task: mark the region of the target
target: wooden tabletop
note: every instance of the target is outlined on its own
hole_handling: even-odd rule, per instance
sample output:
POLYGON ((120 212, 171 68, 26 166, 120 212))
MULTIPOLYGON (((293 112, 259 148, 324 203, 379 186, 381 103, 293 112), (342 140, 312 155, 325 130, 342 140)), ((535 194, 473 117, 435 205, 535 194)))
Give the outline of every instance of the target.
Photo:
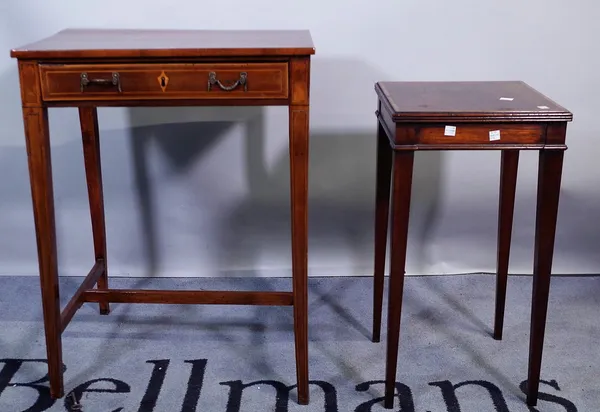
POLYGON ((462 121, 572 121, 572 114, 566 109, 534 89, 522 81, 474 81, 470 82, 378 82, 375 87, 380 99, 388 108, 395 122, 462 121))
POLYGON ((225 56, 277 56, 310 55, 316 53, 309 30, 151 30, 125 29, 67 29, 36 42, 11 50, 11 57, 26 59, 94 58, 99 57, 113 58, 160 57, 202 57, 225 56))

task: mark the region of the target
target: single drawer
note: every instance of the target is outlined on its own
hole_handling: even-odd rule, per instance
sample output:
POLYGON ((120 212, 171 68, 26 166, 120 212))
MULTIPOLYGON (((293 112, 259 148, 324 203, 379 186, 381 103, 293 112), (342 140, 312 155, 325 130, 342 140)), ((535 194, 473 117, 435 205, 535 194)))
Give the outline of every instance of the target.
POLYGON ((43 99, 47 101, 91 100, 132 100, 155 99, 286 99, 288 95, 288 65, 285 61, 271 63, 237 63, 141 64, 51 64, 39 65, 43 99))
POLYGON ((527 123, 520 123, 498 124, 494 123, 486 124, 481 123, 477 124, 464 124, 458 123, 453 125, 441 125, 422 127, 418 127, 416 131, 416 141, 420 144, 444 145, 451 144, 544 144, 545 128, 543 124, 527 123))

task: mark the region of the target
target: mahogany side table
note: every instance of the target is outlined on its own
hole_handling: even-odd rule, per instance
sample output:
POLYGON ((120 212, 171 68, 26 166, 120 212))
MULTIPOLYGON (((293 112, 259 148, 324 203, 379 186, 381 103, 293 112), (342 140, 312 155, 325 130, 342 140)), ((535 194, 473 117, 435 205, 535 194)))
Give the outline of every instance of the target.
POLYGON ((106 30, 68 29, 34 43, 12 50, 10 55, 18 60, 24 123, 36 232, 51 396, 57 398, 64 396, 61 335, 83 302, 98 302, 102 314, 109 314, 109 302, 177 304, 293 305, 298 400, 300 404, 308 404, 307 240, 307 202, 310 60, 315 51, 309 31, 294 31, 106 30), (97 112, 98 106, 194 106, 257 105, 283 105, 289 107, 289 146, 291 185, 291 210, 293 290, 272 292, 228 291, 117 290, 108 288, 105 224, 97 112), (80 119, 95 252, 95 262, 79 289, 61 312, 59 294, 50 142, 47 107, 78 107, 80 119))
POLYGON ((418 150, 501 150, 500 206, 498 223, 497 280, 494 338, 501 339, 503 323, 519 150, 539 150, 539 160, 532 303, 527 395, 527 403, 532 406, 537 403, 558 206, 567 123, 573 119, 571 113, 524 83, 517 81, 499 81, 495 82, 379 82, 375 87, 378 98, 378 137, 375 236, 374 296, 373 341, 380 340, 381 318, 388 225, 388 215, 391 215, 391 235, 385 397, 385 408, 393 408, 407 244, 414 153, 418 150))

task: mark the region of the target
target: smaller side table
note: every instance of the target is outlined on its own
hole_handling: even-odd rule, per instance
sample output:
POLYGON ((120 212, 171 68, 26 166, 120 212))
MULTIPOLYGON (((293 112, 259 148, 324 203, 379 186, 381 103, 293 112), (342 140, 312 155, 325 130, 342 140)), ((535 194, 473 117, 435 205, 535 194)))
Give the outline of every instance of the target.
POLYGON ((527 404, 533 406, 537 403, 556 225, 567 124, 573 118, 571 113, 524 83, 517 81, 499 81, 495 82, 379 82, 375 87, 379 100, 377 113, 378 124, 377 175, 375 237, 374 305, 373 340, 379 342, 383 293, 388 214, 391 218, 390 276, 385 391, 385 408, 393 408, 397 362, 408 231, 414 153, 418 150, 502 150, 501 170, 497 268, 497 282, 494 338, 501 339, 503 322, 519 150, 539 150, 539 160, 532 304, 527 393, 527 404))

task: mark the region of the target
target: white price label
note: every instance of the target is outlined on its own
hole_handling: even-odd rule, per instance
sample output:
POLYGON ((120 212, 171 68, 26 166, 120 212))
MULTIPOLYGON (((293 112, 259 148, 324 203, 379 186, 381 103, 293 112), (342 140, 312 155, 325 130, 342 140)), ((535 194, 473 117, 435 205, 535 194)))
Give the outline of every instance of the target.
POLYGON ((445 126, 444 135, 445 136, 455 136, 456 134, 456 126, 445 126))
POLYGON ((500 130, 489 131, 489 140, 491 141, 495 141, 500 140, 500 130))

